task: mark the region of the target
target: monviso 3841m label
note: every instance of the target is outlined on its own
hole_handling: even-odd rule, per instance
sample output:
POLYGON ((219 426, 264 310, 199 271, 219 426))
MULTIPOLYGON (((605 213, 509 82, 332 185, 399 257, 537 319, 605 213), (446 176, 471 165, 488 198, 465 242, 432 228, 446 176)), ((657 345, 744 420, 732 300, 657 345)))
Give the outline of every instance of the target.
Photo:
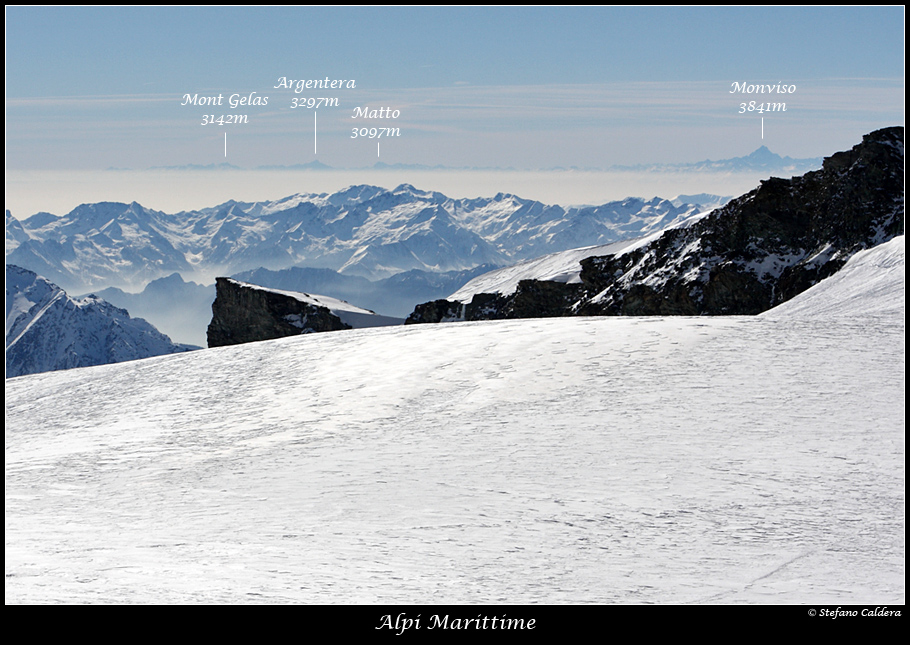
MULTIPOLYGON (((754 84, 743 82, 732 82, 729 94, 755 94, 784 95, 796 93, 796 85, 779 82, 775 84, 754 84)), ((765 100, 763 96, 760 100, 750 100, 739 103, 738 114, 752 114, 779 113, 787 111, 787 102, 777 100, 765 100)), ((764 134, 764 125, 762 117, 761 126, 761 133, 762 139, 764 134)))

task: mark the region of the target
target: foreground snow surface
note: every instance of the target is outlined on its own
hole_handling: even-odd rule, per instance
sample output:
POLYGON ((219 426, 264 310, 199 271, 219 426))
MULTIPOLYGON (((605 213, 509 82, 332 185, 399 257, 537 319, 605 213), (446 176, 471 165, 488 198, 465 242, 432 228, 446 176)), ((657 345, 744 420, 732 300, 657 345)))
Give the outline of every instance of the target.
POLYGON ((320 334, 10 379, 7 383, 6 472, 6 602, 405 603, 902 603, 904 599, 904 317, 871 317, 837 320, 741 318, 597 318, 506 321, 370 329, 320 334))
POLYGON ((904 238, 899 238, 853 257, 839 273, 763 316, 719 318, 571 318, 409 326, 327 333, 10 379, 7 383, 6 470, 6 602, 403 603, 746 603, 900 604, 904 602, 904 238))

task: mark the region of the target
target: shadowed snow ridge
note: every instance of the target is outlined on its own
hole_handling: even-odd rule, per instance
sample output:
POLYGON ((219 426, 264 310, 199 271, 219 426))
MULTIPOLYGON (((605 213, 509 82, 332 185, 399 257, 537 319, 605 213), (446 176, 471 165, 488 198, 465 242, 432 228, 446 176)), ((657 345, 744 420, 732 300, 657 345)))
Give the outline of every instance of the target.
POLYGON ((198 349, 194 346, 172 343, 170 339, 141 318, 131 318, 126 310, 118 308, 93 295, 78 299, 69 297, 62 289, 30 271, 11 265, 6 266, 6 376, 11 377, 47 371, 106 364, 198 349))

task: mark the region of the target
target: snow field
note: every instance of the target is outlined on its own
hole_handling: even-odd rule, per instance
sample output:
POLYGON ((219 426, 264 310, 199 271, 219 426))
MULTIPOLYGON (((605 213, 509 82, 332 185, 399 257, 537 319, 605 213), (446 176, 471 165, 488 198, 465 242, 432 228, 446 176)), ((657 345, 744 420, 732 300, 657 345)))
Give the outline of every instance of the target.
POLYGON ((607 603, 903 603, 904 453, 903 319, 854 317, 834 320, 753 318, 599 318, 508 321, 370 329, 320 334, 7 380, 6 445, 6 596, 8 602, 607 603))

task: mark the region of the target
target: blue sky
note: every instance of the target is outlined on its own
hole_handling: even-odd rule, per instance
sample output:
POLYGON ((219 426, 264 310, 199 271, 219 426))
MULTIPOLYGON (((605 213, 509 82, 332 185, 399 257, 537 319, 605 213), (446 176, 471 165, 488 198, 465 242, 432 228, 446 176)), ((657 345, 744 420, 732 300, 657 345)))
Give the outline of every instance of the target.
POLYGON ((361 168, 375 162, 530 169, 569 166, 606 168, 614 164, 671 163, 741 156, 764 144, 780 154, 796 157, 822 156, 855 144, 865 131, 904 123, 904 7, 808 8, 189 8, 173 7, 117 8, 7 7, 6 14, 7 169, 77 169, 132 168, 228 162, 246 168, 320 161, 339 168, 361 168), (280 77, 356 79, 356 89, 315 94, 339 98, 339 107, 290 109, 293 92, 272 87, 280 77), (738 113, 739 103, 768 96, 730 96, 732 82, 796 84, 797 93, 773 100, 787 102, 787 112, 765 116, 763 140, 759 115, 738 113), (400 136, 383 140, 351 139, 354 106, 398 108, 402 115, 394 122, 360 121, 354 127, 398 126, 400 136), (250 95, 269 96, 269 105, 240 110, 179 106, 184 93, 250 95), (247 123, 225 127, 200 124, 202 114, 247 114, 247 123))

